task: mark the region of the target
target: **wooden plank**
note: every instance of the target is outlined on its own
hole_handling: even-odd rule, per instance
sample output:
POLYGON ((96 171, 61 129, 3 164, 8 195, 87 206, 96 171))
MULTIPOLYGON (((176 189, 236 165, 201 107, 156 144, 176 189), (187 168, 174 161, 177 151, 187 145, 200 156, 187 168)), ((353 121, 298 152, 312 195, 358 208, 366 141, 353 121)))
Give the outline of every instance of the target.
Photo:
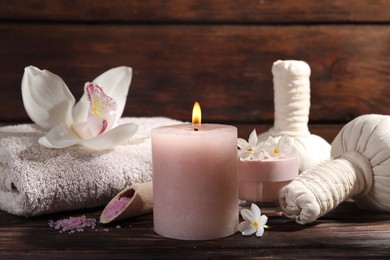
POLYGON ((93 79, 107 69, 121 65, 133 66, 134 75, 124 116, 165 116, 189 121, 193 102, 198 99, 203 109, 205 122, 258 123, 273 123, 273 93, 271 67, 273 62, 279 59, 301 59, 307 61, 312 68, 311 85, 311 106, 310 117, 311 123, 344 123, 361 114, 373 113, 390 114, 388 84, 390 80, 390 27, 369 25, 365 26, 225 26, 154 26, 140 25, 136 26, 104 25, 40 25, 0 24, 0 35, 6 35, 0 39, 0 62, 2 89, 0 97, 0 121, 11 122, 29 121, 21 100, 20 85, 24 67, 31 64, 43 69, 47 69, 61 76, 66 82, 77 99, 81 96, 84 83, 93 79))
POLYGON ((5 259, 13 258, 24 259, 38 258, 43 259, 82 259, 89 258, 96 259, 149 258, 179 259, 228 258, 254 258, 265 257, 288 258, 331 258, 340 257, 344 259, 358 256, 362 258, 373 259, 383 258, 390 255, 390 234, 388 230, 390 226, 389 214, 377 212, 371 212, 358 209, 354 203, 345 202, 336 209, 310 225, 302 226, 284 217, 270 217, 267 224, 272 228, 266 230, 263 237, 259 238, 253 236, 245 237, 238 233, 222 239, 203 241, 188 241, 168 239, 158 235, 153 230, 153 218, 152 214, 125 220, 107 225, 98 223, 95 230, 87 229, 83 232, 77 232, 72 234, 60 233, 56 230, 48 227, 48 219, 56 220, 84 214, 88 217, 98 219, 102 209, 67 212, 51 215, 32 218, 16 217, 0 211, 0 258, 5 259), (115 228, 118 224, 122 228, 115 228))
POLYGON ((256 0, 248 0, 244 2, 232 0, 216 0, 212 1, 202 0, 171 0, 167 1, 161 0, 150 0, 146 1, 138 0, 127 1, 117 0, 106 1, 86 0, 16 0, 12 1, 0 0, 0 20, 7 21, 60 21, 109 22, 140 22, 144 23, 159 22, 226 23, 350 23, 360 22, 369 23, 381 23, 390 21, 390 0, 362 0, 358 1, 352 0, 337 1, 329 0, 320 1, 302 0, 291 1, 287 0, 260 1, 256 0))

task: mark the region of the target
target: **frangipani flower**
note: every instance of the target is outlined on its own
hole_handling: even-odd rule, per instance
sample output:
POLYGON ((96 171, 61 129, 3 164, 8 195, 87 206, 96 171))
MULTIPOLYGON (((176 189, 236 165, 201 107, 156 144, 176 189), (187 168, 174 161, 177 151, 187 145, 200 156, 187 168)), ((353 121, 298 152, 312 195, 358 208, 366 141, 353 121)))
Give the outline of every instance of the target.
POLYGON ((135 133, 137 129, 137 125, 130 123, 119 125, 117 124, 123 112, 132 76, 132 69, 124 66, 111 69, 102 74, 94 80, 85 84, 85 92, 78 103, 75 103, 75 99, 62 79, 58 76, 46 70, 41 70, 33 66, 28 66, 25 70, 22 81, 22 94, 24 106, 31 120, 43 129, 48 130, 47 134, 39 139, 39 143, 45 147, 54 148, 62 148, 78 144, 85 146, 92 149, 110 149, 129 140, 135 133))
POLYGON ((268 220, 268 217, 264 215, 261 215, 261 211, 259 207, 255 204, 251 203, 251 210, 246 209, 242 209, 240 213, 244 219, 244 221, 239 224, 238 229, 244 236, 249 236, 255 233, 257 237, 261 237, 262 236, 264 232, 264 228, 269 228, 266 224, 268 220))
POLYGON ((239 138, 237 140, 237 145, 239 149, 238 151, 238 155, 241 160, 258 160, 263 159, 261 150, 258 144, 258 139, 257 134, 255 128, 250 135, 248 141, 248 143, 245 139, 239 138))
POLYGON ((293 140, 291 137, 287 136, 283 136, 279 138, 274 138, 270 136, 262 145, 262 148, 264 152, 268 158, 285 158, 295 153, 295 150, 293 144, 292 145, 293 140))

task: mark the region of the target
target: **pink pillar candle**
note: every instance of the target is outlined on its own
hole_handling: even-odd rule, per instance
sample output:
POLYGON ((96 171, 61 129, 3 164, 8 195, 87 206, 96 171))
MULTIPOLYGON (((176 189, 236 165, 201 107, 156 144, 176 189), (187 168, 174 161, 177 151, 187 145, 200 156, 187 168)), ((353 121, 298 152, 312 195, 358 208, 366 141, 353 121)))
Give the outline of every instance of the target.
POLYGON ((199 240, 216 239, 234 234, 237 230, 239 218, 238 203, 238 188, 236 171, 237 151, 237 129, 232 126, 213 124, 202 124, 197 131, 189 123, 156 128, 152 130, 153 193, 154 229, 156 233, 171 238, 187 240, 199 240))

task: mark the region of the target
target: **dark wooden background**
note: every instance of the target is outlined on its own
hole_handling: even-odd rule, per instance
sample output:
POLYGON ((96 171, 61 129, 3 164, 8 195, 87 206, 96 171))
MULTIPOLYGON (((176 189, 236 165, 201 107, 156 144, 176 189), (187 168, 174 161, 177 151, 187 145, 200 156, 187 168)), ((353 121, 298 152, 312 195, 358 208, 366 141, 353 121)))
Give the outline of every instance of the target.
POLYGON ((343 124, 357 116, 368 113, 390 114, 390 0, 346 0, 342 1, 282 0, 248 0, 244 1, 228 0, 207 1, 203 0, 126 0, 99 1, 87 0, 0 0, 0 123, 30 122, 22 104, 20 85, 24 67, 31 65, 54 72, 63 78, 77 99, 82 95, 83 85, 111 67, 123 65, 131 66, 134 72, 124 116, 165 116, 182 120, 190 120, 193 102, 198 100, 202 106, 204 122, 230 123, 238 126, 240 136, 246 137, 255 126, 259 132, 265 131, 273 122, 273 96, 271 66, 277 59, 299 59, 308 62, 312 70, 310 127, 313 133, 318 134, 331 141, 343 124))
MULTIPOLYGON (((273 122, 273 92, 271 68, 273 62, 279 59, 298 59, 307 61, 312 68, 310 129, 330 142, 345 123, 357 116, 368 113, 390 114, 390 0, 194 0, 0 0, 0 124, 9 124, 30 122, 22 103, 20 87, 24 67, 31 65, 54 72, 63 78, 77 99, 82 95, 84 82, 91 80, 109 68, 122 65, 132 66, 134 72, 133 79, 124 116, 165 116, 182 120, 190 120, 193 102, 198 99, 202 107, 204 121, 238 125, 239 136, 246 137, 254 127, 260 132, 265 131, 273 122)), ((124 258, 139 259, 163 257, 172 259, 195 258, 229 259, 236 258, 328 258, 339 259, 357 258, 368 259, 389 258, 389 215, 360 211, 354 204, 345 204, 312 225, 303 227, 284 217, 269 218, 270 228, 261 239, 254 237, 244 238, 238 233, 230 237, 214 241, 177 241, 164 238, 153 233, 152 214, 121 222, 121 229, 110 226, 110 232, 92 230, 71 235, 59 233, 47 227, 48 220, 77 216, 75 212, 29 219, 13 216, 0 211, 0 258, 5 259, 117 259, 124 258)), ((98 217, 101 211, 85 213, 90 217, 98 217)))

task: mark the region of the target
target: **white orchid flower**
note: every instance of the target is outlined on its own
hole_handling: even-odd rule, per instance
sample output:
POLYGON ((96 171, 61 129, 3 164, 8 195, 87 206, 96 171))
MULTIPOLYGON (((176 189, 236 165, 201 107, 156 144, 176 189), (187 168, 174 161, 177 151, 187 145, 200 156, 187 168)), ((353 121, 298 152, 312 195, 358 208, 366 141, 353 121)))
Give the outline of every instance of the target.
POLYGON ((132 76, 132 69, 124 66, 111 69, 105 72, 92 81, 85 84, 85 92, 78 103, 75 103, 75 99, 62 79, 58 76, 46 70, 41 70, 33 66, 25 67, 22 83, 22 96, 25 109, 32 121, 43 129, 48 130, 47 134, 37 141, 42 145, 49 148, 63 148, 74 145, 79 144, 89 148, 99 150, 110 149, 129 140, 135 133, 137 129, 137 125, 130 123, 119 125, 117 124, 123 112, 125 105, 132 76))
POLYGON ((261 237, 264 233, 264 228, 269 228, 266 224, 268 220, 268 217, 264 215, 261 215, 261 211, 259 207, 255 204, 251 203, 251 210, 247 209, 242 209, 241 212, 240 212, 244 220, 244 221, 239 224, 238 229, 244 236, 249 236, 255 233, 257 237, 261 237))
POLYGON ((246 160, 260 160, 264 158, 258 142, 258 138, 255 128, 251 133, 249 137, 248 142, 244 139, 242 138, 238 138, 237 141, 237 145, 239 149, 238 152, 238 156, 241 160, 245 161, 246 160))

